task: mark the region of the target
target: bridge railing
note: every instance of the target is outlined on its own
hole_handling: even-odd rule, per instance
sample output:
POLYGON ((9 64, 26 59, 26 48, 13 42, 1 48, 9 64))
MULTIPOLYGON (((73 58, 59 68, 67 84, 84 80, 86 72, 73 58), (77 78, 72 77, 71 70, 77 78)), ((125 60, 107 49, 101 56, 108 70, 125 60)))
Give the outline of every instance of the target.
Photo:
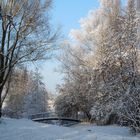
POLYGON ((54 112, 41 112, 43 113, 33 114, 29 115, 28 118, 31 119, 41 118, 52 117, 57 117, 57 114, 54 112))

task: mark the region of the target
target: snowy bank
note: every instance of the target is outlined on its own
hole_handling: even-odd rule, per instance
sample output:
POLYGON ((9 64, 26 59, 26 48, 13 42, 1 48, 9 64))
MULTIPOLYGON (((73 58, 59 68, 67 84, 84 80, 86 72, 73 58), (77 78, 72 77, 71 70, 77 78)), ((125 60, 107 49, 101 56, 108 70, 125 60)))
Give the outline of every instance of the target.
POLYGON ((119 127, 115 126, 96 126, 85 124, 75 126, 70 128, 66 127, 51 125, 33 122, 29 120, 24 119, 20 119, 20 120, 4 118, 1 123, 0 126, 0 140, 140 140, 140 137, 131 136, 128 128, 119 127))

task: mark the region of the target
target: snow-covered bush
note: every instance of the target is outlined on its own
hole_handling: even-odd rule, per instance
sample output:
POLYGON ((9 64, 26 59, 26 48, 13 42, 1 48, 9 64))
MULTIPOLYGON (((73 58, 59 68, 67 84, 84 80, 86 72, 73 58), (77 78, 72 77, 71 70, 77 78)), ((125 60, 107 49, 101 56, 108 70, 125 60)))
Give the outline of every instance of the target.
POLYGON ((92 121, 99 125, 103 125, 114 124, 118 123, 118 117, 115 110, 112 106, 108 105, 108 106, 105 105, 101 107, 101 104, 97 104, 99 105, 94 105, 91 110, 90 112, 92 117, 92 121))
POLYGON ((65 117, 72 117, 77 118, 78 112, 78 108, 77 104, 74 100, 73 96, 66 94, 62 94, 60 95, 56 98, 55 105, 55 111, 58 116, 65 117))
POLYGON ((140 133, 140 88, 132 88, 134 89, 130 89, 128 94, 125 95, 121 101, 119 110, 121 111, 119 112, 118 113, 118 114, 120 118, 120 123, 121 121, 122 125, 126 125, 132 128, 133 132, 140 133))

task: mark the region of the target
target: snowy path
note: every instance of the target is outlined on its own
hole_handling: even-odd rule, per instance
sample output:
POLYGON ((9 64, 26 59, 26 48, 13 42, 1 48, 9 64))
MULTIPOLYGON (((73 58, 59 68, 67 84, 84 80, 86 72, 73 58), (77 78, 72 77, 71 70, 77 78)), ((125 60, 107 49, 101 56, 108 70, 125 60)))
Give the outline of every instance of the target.
POLYGON ((20 120, 8 119, 4 119, 0 125, 0 140, 140 140, 140 137, 135 137, 130 135, 129 130, 126 128, 114 126, 99 126, 87 125, 83 125, 75 126, 71 128, 58 126, 52 125, 41 124, 33 122, 29 120, 24 119, 20 120))

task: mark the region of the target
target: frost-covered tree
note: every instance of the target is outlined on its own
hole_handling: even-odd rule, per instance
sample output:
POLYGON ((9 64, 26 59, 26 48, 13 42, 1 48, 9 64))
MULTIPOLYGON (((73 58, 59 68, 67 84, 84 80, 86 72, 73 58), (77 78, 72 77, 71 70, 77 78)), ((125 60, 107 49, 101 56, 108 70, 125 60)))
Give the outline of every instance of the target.
MULTIPOLYGON (((122 116, 118 113, 121 111, 120 102, 126 102, 124 101, 128 99, 122 100, 125 96, 125 94, 130 94, 130 96, 134 94, 132 89, 139 88, 139 84, 136 80, 139 74, 138 69, 138 54, 139 50, 138 45, 139 44, 138 23, 139 20, 137 15, 136 8, 134 1, 128 1, 127 8, 124 13, 120 12, 118 16, 109 15, 108 20, 109 18, 108 27, 109 27, 106 32, 110 33, 111 38, 108 42, 107 46, 105 47, 109 47, 108 52, 109 52, 107 57, 103 58, 100 66, 98 67, 101 72, 100 76, 101 76, 103 80, 102 82, 101 95, 100 100, 99 98, 100 103, 97 102, 98 106, 93 107, 93 112, 100 110, 100 117, 108 121, 108 119, 110 115, 115 113, 118 117, 122 116), (106 112, 107 118, 106 117, 102 117, 103 111, 104 113, 106 112)), ((124 107, 123 105, 122 108, 124 107)), ((99 120, 99 115, 98 118, 99 120)))
POLYGON ((17 68, 19 69, 15 69, 13 75, 12 73, 12 78, 8 93, 8 96, 6 97, 5 106, 3 110, 4 114, 5 115, 10 117, 19 118, 24 117, 28 117, 29 115, 44 112, 48 111, 47 110, 48 104, 47 106, 48 95, 47 90, 46 92, 45 86, 42 81, 40 74, 37 72, 30 72, 26 70, 28 69, 21 69, 17 68))
POLYGON ((127 48, 127 52, 128 66, 129 64, 127 75, 128 79, 127 82, 127 86, 125 90, 125 95, 123 96, 121 102, 124 104, 120 107, 122 110, 121 115, 125 122, 128 122, 128 125, 133 128, 134 131, 136 132, 140 132, 140 117, 139 119, 140 111, 139 113, 140 107, 139 101, 140 87, 140 83, 139 79, 140 73, 139 68, 140 70, 139 63, 140 62, 139 55, 140 55, 139 52, 140 49, 139 44, 139 27, 140 29, 139 22, 139 15, 137 14, 135 2, 137 1, 129 0, 128 1, 126 12, 127 12, 126 19, 126 31, 125 36, 127 40, 126 43, 128 44, 125 44, 127 48))
POLYGON ((43 113, 41 112, 46 112, 48 108, 48 93, 43 82, 42 81, 42 77, 40 73, 39 73, 37 69, 32 75, 30 83, 28 92, 27 94, 24 98, 24 107, 23 105, 24 111, 23 116, 26 117, 27 117, 32 114, 43 113))
POLYGON ((139 127, 139 117, 137 117, 139 114, 139 90, 140 86, 139 79, 140 71, 139 62, 140 64, 139 53, 140 50, 139 45, 139 17, 135 0, 128 0, 127 7, 123 8, 119 0, 101 0, 101 5, 99 9, 95 11, 91 11, 88 16, 80 21, 81 28, 78 30, 72 30, 70 34, 74 40, 69 46, 70 49, 65 51, 65 54, 62 58, 62 64, 64 71, 66 74, 67 84, 72 83, 74 84, 75 90, 71 90, 74 94, 78 95, 78 99, 79 101, 78 105, 82 108, 82 105, 80 105, 80 100, 87 112, 90 107, 92 117, 94 121, 96 120, 100 123, 104 124, 111 123, 118 123, 126 121, 128 122, 126 125, 133 126, 134 130, 138 132, 139 127), (84 97, 83 99, 79 98, 79 97, 84 97), (131 113, 133 115, 130 117, 131 113), (132 118, 135 120, 130 120, 132 118), (76 93, 76 89, 78 89, 76 93))
POLYGON ((76 96, 73 91, 75 91, 71 88, 73 88, 72 83, 70 88, 70 83, 69 85, 65 86, 67 85, 63 85, 63 87, 59 88, 59 92, 60 94, 56 99, 54 104, 55 106, 55 111, 58 116, 65 117, 70 117, 77 118, 78 116, 79 106, 76 96))
POLYGON ((12 69, 18 64, 22 64, 26 62, 31 62, 43 59, 48 58, 48 54, 47 52, 53 48, 52 45, 56 39, 57 33, 52 33, 52 28, 50 27, 49 20, 48 12, 51 5, 51 0, 18 0, 0 0, 0 54, 0 118, 2 114, 1 110, 3 102, 4 102, 5 92, 5 85, 6 83, 9 79, 12 72, 12 69))
MULTIPOLYGON (((67 103, 71 104, 71 102, 68 102, 72 100, 72 104, 74 104, 73 108, 76 108, 76 110, 75 114, 79 113, 77 112, 79 111, 84 113, 85 117, 86 118, 91 119, 90 111, 92 106, 92 97, 94 97, 90 94, 92 94, 90 86, 90 81, 92 73, 92 69, 91 65, 93 64, 88 63, 90 59, 89 58, 90 56, 87 57, 87 53, 89 53, 89 51, 84 48, 80 48, 73 46, 69 46, 71 44, 66 44, 68 45, 67 48, 66 46, 63 54, 60 58, 61 63, 62 61, 62 69, 65 74, 66 74, 65 79, 65 83, 59 90, 60 95, 61 97, 65 96, 70 98, 71 99, 66 102, 64 102, 64 104, 67 103)), ((62 104, 57 103, 58 106, 59 104, 59 108, 61 105, 63 106, 63 101, 62 104)), ((58 109, 56 105, 56 110, 58 110, 58 109)), ((59 95, 58 98, 59 100, 59 95)), ((61 102, 60 99, 59 101, 61 102)), ((66 106, 69 107, 71 106, 66 106)))
POLYGON ((119 2, 117 1, 113 3, 112 4, 110 0, 109 3, 110 7, 109 7, 105 5, 104 7, 103 2, 101 9, 100 9, 95 12, 90 12, 89 16, 88 17, 81 20, 81 29, 79 30, 73 30, 71 31, 71 35, 76 41, 76 45, 70 44, 70 49, 66 50, 65 53, 66 54, 61 61, 62 61, 63 69, 65 70, 66 74, 66 78, 68 78, 68 81, 72 81, 78 91, 76 92, 79 102, 79 106, 84 113, 86 113, 89 119, 91 118, 90 113, 91 108, 95 102, 93 101, 97 101, 97 97, 101 97, 101 88, 98 87, 98 83, 103 85, 104 80, 103 75, 103 71, 102 73, 104 63, 108 64, 108 62, 112 63, 113 65, 113 61, 109 61, 113 55, 110 54, 112 48, 110 48, 111 44, 109 43, 111 36, 109 33, 111 27, 107 25, 111 22, 111 18, 114 21, 113 16, 117 18, 117 13, 119 16, 119 2), (111 9, 116 9, 116 13, 111 9), (111 11, 111 13, 109 12, 107 11, 111 11), (118 6, 115 5, 118 4, 118 6), (101 67, 102 64, 102 69, 101 67))
MULTIPOLYGON (((29 76, 27 71, 26 69, 22 67, 22 69, 18 68, 14 69, 13 73, 12 74, 10 84, 8 88, 7 86, 8 92, 7 90, 8 95, 5 100, 5 106, 3 110, 5 115, 9 116, 10 117, 21 117, 23 110, 23 101, 24 97, 27 93, 28 87, 28 80, 29 76)), ((8 82, 6 85, 8 86, 8 82)))

